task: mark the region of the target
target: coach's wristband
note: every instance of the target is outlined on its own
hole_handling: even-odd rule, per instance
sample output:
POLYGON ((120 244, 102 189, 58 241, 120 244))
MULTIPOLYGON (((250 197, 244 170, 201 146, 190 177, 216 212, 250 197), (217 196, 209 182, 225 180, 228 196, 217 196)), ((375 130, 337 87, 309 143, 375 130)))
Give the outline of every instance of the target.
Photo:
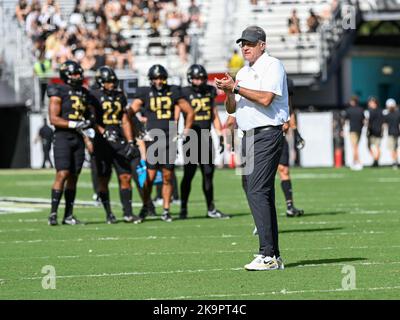
POLYGON ((234 95, 235 94, 239 94, 240 86, 238 85, 236 85, 233 90, 234 95))
POLYGON ((76 129, 77 123, 76 121, 68 121, 68 128, 74 129, 75 127, 76 129))

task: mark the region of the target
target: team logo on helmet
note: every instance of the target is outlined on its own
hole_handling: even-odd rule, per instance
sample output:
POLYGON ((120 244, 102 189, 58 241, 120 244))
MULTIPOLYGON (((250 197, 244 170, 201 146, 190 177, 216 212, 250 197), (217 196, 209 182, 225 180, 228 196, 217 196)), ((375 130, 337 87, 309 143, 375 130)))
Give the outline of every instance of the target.
POLYGON ((65 83, 72 86, 73 87, 78 87, 82 86, 84 78, 83 75, 83 69, 77 62, 70 60, 65 61, 60 67, 59 71, 60 77, 63 81, 65 83), (79 75, 79 77, 73 77, 73 75, 79 75))
POLYGON ((114 84, 114 88, 116 88, 118 84, 118 78, 115 73, 113 69, 108 66, 103 66, 96 70, 95 80, 97 84, 98 84, 100 88, 105 89, 104 87, 105 83, 112 83, 114 84))

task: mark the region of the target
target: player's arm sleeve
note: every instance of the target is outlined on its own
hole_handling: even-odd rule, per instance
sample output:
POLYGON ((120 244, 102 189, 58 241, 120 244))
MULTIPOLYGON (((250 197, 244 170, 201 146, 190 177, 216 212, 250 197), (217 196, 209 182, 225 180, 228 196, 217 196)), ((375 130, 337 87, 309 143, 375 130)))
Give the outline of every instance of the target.
POLYGON ((60 96, 59 87, 55 84, 50 84, 47 89, 47 94, 49 98, 53 96, 60 96))
POLYGON ((133 99, 138 99, 142 101, 143 102, 145 102, 146 90, 146 88, 142 88, 138 87, 134 95, 133 99))
POLYGON ((177 86, 172 86, 171 88, 174 100, 177 101, 180 99, 184 99, 186 100, 183 94, 183 91, 181 87, 177 86))

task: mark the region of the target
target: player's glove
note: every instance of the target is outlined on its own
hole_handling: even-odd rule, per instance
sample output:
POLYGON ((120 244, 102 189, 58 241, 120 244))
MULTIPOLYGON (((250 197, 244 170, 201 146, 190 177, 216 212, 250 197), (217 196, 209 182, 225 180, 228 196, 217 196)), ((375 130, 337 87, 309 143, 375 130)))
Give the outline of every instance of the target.
POLYGON ((297 129, 294 129, 294 135, 295 143, 295 147, 299 150, 303 149, 305 145, 305 140, 302 138, 297 129))
POLYGON ((179 133, 173 138, 173 142, 178 141, 176 140, 181 140, 185 141, 186 137, 187 136, 183 133, 179 133))
POLYGON ((126 158, 130 160, 135 159, 135 158, 140 156, 140 153, 138 148, 134 143, 133 141, 130 141, 126 144, 125 149, 125 154, 126 158))
POLYGON ((221 155, 224 151, 224 146, 225 148, 224 142, 224 138, 222 134, 220 137, 219 135, 219 145, 218 150, 221 155))
POLYGON ((103 132, 103 137, 109 142, 115 143, 119 140, 119 136, 117 132, 113 130, 105 130, 104 134, 103 132))
POLYGON ((86 128, 88 129, 80 130, 80 131, 82 135, 91 139, 93 139, 95 136, 95 130, 92 128, 86 128))
POLYGON ((85 120, 81 121, 68 121, 68 127, 74 129, 78 131, 87 129, 88 128, 91 126, 91 121, 89 120, 85 120))
POLYGON ((138 139, 142 140, 146 142, 147 141, 154 141, 153 137, 150 134, 147 130, 143 131, 140 131, 139 136, 138 134, 138 139))

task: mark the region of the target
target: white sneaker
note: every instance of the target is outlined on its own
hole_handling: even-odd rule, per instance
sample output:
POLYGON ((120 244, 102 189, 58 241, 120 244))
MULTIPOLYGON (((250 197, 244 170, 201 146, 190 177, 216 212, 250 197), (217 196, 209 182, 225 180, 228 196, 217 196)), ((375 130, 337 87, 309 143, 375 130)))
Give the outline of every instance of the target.
POLYGON ((254 237, 256 235, 258 235, 258 231, 256 226, 255 225, 253 232, 254 237))
POLYGON ((255 255, 255 259, 250 263, 245 265, 244 268, 249 271, 261 271, 276 270, 280 269, 276 258, 267 256, 265 257, 262 255, 255 255))
POLYGON ((209 211, 208 210, 207 215, 209 218, 224 219, 229 219, 230 217, 230 216, 225 214, 218 210, 214 209, 213 211, 209 211))
POLYGON ((358 163, 356 164, 355 164, 351 166, 351 170, 358 171, 362 170, 363 169, 363 165, 359 163, 358 163))
POLYGON ((278 262, 279 270, 284 270, 285 266, 284 268, 284 264, 282 259, 280 256, 276 258, 277 264, 278 262))
POLYGON ((161 198, 157 198, 153 200, 153 204, 156 206, 162 206, 163 204, 163 199, 161 198))

